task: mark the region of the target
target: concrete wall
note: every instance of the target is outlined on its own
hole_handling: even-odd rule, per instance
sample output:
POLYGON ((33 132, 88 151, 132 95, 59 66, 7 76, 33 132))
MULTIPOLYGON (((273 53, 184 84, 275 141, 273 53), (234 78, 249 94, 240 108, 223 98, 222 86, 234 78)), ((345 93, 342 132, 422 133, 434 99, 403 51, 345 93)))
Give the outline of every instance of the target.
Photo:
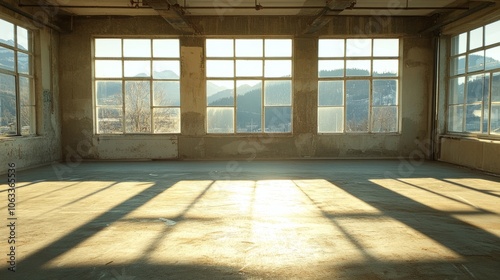
POLYGON ((441 138, 441 149, 440 160, 451 163, 469 167, 493 173, 500 174, 500 141, 479 139, 475 138, 453 137, 448 136, 441 138))
POLYGON ((58 65, 58 57, 59 35, 55 32, 47 28, 41 27, 29 20, 0 7, 0 15, 5 19, 32 30, 34 34, 35 47, 34 48, 35 84, 37 131, 37 136, 0 137, 0 174, 7 172, 7 163, 14 162, 19 169, 50 163, 61 159, 61 139, 59 101, 59 87, 57 71, 58 65))
POLYGON ((65 159, 76 152, 79 157, 90 159, 172 158, 193 159, 236 158, 236 159, 326 157, 341 158, 371 158, 407 156, 420 148, 419 144, 429 138, 429 106, 432 86, 433 64, 433 51, 432 38, 419 35, 418 31, 430 24, 426 18, 350 17, 337 17, 317 35, 311 36, 302 35, 311 19, 306 17, 195 17, 189 18, 203 30, 203 36, 181 36, 181 134, 168 136, 154 135, 128 136, 101 136, 93 134, 92 69, 91 46, 92 36, 177 35, 175 31, 160 17, 110 18, 74 18, 72 32, 60 36, 60 79, 62 119, 62 147, 65 159), (224 35, 289 36, 294 39, 293 114, 293 133, 284 135, 234 135, 217 136, 205 134, 206 112, 204 53, 204 36, 226 36, 224 35), (317 125, 317 36, 337 36, 376 37, 395 36, 400 38, 402 46, 401 77, 401 133, 392 135, 372 134, 317 135, 316 131, 317 125))

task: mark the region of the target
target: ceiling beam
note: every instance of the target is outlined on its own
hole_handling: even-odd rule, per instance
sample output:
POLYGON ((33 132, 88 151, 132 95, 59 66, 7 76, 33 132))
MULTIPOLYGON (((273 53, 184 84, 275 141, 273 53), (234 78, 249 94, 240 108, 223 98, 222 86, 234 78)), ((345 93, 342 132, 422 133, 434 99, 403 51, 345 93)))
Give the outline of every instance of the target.
POLYGON ((36 24, 34 25, 43 25, 48 27, 54 30, 63 33, 67 33, 68 31, 67 30, 62 28, 57 25, 50 22, 49 22, 47 13, 43 15, 47 15, 47 20, 39 16, 37 17, 29 13, 24 11, 17 7, 6 2, 2 0, 0 0, 0 6, 4 7, 10 10, 31 20, 36 24))
POLYGON ((317 14, 315 19, 311 23, 308 27, 302 34, 311 34, 315 33, 328 24, 332 19, 332 17, 326 15, 327 13, 330 15, 336 15, 348 8, 353 8, 356 3, 356 0, 329 0, 324 8, 317 14))
POLYGON ((176 0, 143 0, 143 4, 149 6, 158 12, 158 14, 166 20, 171 26, 185 34, 199 34, 201 33, 198 28, 187 20, 184 15, 184 11, 182 7, 178 4, 176 0))
POLYGON ((487 8, 488 8, 492 7, 496 5, 497 1, 486 0, 484 1, 479 1, 477 2, 478 4, 468 10, 467 11, 455 16, 445 18, 437 22, 433 25, 427 28, 420 31, 419 33, 424 34, 430 33, 433 32, 439 32, 440 29, 445 26, 459 20, 469 16, 487 8))

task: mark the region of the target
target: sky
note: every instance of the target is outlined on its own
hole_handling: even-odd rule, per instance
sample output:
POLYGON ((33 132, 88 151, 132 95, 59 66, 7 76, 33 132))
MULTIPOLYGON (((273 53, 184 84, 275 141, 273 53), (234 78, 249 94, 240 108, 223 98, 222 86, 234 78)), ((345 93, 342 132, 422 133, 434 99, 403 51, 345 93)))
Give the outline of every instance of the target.
MULTIPOLYGON (((0 39, 7 41, 11 41, 10 40, 14 41, 14 25, 4 20, 0 19, 0 39)), ((17 29, 18 43, 22 48, 27 49, 28 49, 28 33, 27 29, 18 26, 17 29)))

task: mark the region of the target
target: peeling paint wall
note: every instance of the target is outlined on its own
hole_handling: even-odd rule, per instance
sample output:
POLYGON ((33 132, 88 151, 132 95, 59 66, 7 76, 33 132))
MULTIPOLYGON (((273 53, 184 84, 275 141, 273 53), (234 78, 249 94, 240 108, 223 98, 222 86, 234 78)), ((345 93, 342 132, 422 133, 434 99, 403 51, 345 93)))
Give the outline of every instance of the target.
POLYGON ((263 17, 190 17, 192 21, 200 27, 206 36, 240 35, 245 36, 289 36, 294 39, 293 60, 294 70, 293 81, 293 133, 285 135, 229 135, 219 136, 206 134, 206 108, 204 46, 204 36, 180 36, 181 52, 181 134, 172 136, 144 135, 138 137, 129 135, 106 137, 93 135, 92 68, 91 48, 93 36, 132 36, 137 35, 166 36, 178 34, 161 17, 106 18, 74 18, 72 33, 61 35, 60 48, 60 81, 62 113, 62 149, 64 154, 75 153, 82 158, 95 159, 167 158, 202 159, 305 158, 386 158, 407 157, 422 147, 421 142, 429 140, 429 103, 431 99, 433 67, 433 51, 432 38, 417 33, 431 23, 426 18, 374 17, 336 17, 317 36, 302 35, 311 17, 263 17), (389 135, 379 134, 353 134, 317 135, 317 40, 319 36, 340 37, 397 37, 401 39, 402 48, 401 73, 401 133, 389 135))
POLYGON ((61 152, 60 148, 61 144, 61 126, 59 106, 58 65, 58 57, 59 35, 55 32, 47 28, 42 27, 25 18, 5 9, 0 8, 0 13, 3 18, 33 31, 34 39, 34 69, 36 113, 36 136, 0 137, 0 174, 6 173, 7 169, 8 163, 14 162, 17 168, 21 169, 58 161, 61 159, 61 152))

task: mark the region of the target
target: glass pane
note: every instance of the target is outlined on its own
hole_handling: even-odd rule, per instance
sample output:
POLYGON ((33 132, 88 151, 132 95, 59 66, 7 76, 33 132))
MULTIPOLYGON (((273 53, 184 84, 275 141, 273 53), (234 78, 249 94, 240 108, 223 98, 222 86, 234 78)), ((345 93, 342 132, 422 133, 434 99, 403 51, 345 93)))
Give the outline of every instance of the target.
POLYGON ((96 103, 99 107, 99 105, 122 105, 123 101, 122 90, 122 82, 114 81, 96 81, 96 103))
POLYGON ((466 118, 465 123, 466 121, 465 131, 470 132, 479 132, 482 130, 480 129, 481 123, 481 116, 482 110, 481 105, 467 105, 466 108, 466 118))
POLYGON ((21 135, 27 135, 32 134, 32 127, 35 124, 34 119, 35 115, 34 114, 34 109, 35 101, 33 97, 32 90, 32 79, 25 77, 19 77, 19 88, 21 112, 20 118, 21 124, 21 135))
POLYGON ((483 45, 483 27, 479 27, 479 28, 473 30, 469 32, 470 37, 469 44, 469 50, 470 50, 484 46, 483 45))
POLYGON ((396 106, 389 106, 387 107, 372 107, 372 114, 371 118, 372 124, 372 132, 386 133, 393 132, 398 132, 398 111, 396 106))
POLYGON ((286 80, 284 81, 265 81, 264 87, 265 102, 265 106, 282 106, 291 105, 291 80, 286 80))
POLYGON ((371 68, 371 61, 369 60, 347 60, 346 63, 346 76, 370 76, 371 68))
POLYGON ((121 57, 122 55, 121 39, 95 39, 95 56, 98 57, 121 57))
POLYGON ((265 60, 265 77, 291 77, 292 71, 292 64, 291 60, 265 60))
POLYGON ((373 63, 373 76, 376 77, 393 77, 398 76, 399 62, 399 60, 395 59, 391 59, 393 60, 374 60, 373 63))
POLYGON ((25 105, 27 106, 22 105, 20 109, 21 111, 21 135, 30 135, 35 134, 35 106, 33 105, 25 105))
POLYGON ((318 76, 321 77, 343 77, 344 75, 344 61, 342 60, 319 60, 318 63, 318 76))
POLYGON ((265 56, 268 57, 291 57, 292 55, 292 40, 290 39, 266 39, 265 42, 265 56))
POLYGON ((371 48, 372 48, 371 44, 372 40, 370 39, 347 39, 346 48, 346 57, 354 57, 371 56, 372 53, 371 48))
POLYGON ((485 26, 485 44, 486 46, 500 42, 500 20, 495 22, 494 22, 485 26))
POLYGON ((17 47, 22 50, 29 51, 31 50, 30 37, 30 32, 26 29, 19 26, 17 26, 17 47))
POLYGON ((498 72, 492 74, 491 89, 491 101, 494 102, 500 102, 500 72, 498 72))
POLYGON ((318 88, 319 89, 318 96, 318 106, 342 106, 344 102, 343 101, 344 97, 343 88, 343 81, 319 81, 318 88))
POLYGON ((492 104, 491 107, 491 128, 490 132, 494 134, 500 134, 500 104, 492 104))
POLYGON ((318 49, 318 57, 344 57, 344 51, 345 47, 344 40, 342 39, 320 39, 318 43, 319 44, 318 49))
POLYGON ((180 108, 153 108, 154 133, 180 133, 180 108))
POLYGON ((464 102, 465 77, 457 77, 459 78, 454 78, 450 80, 450 89, 449 104, 460 104, 464 102))
POLYGON ((489 111, 489 95, 490 77, 489 73, 485 74, 484 78, 483 99, 483 104, 482 125, 482 132, 484 133, 488 133, 488 129, 489 111))
POLYGON ((291 107, 265 107, 265 133, 284 133, 291 132, 291 107))
POLYGON ((479 51, 475 53, 473 53, 468 55, 468 72, 478 71, 480 70, 484 70, 484 66, 485 60, 484 55, 484 51, 479 51))
POLYGON ((10 75, 2 74, 0 72, 0 131, 0 135, 13 135, 17 134, 17 121, 16 117, 17 113, 16 100, 16 90, 15 77, 10 75))
POLYGON ((346 121, 345 123, 347 132, 368 132, 369 103, 370 82, 367 80, 350 80, 346 82, 346 121))
POLYGON ((21 52, 17 52, 18 58, 18 67, 17 71, 20 73, 26 74, 30 74, 30 56, 27 54, 21 52))
POLYGON ((30 105, 34 105, 34 101, 31 94, 32 91, 30 78, 24 77, 19 77, 19 82, 20 104, 22 106, 30 105))
POLYGON ((236 76, 239 77, 261 77, 263 74, 263 61, 261 60, 237 60, 236 63, 236 76))
POLYGON ((237 39, 235 40, 236 52, 236 57, 262 57, 263 55, 263 40, 261 39, 237 39))
POLYGON ((399 39, 374 39, 373 45, 373 56, 378 57, 398 57, 399 55, 399 39))
POLYGON ((206 53, 207 57, 232 57, 234 56, 233 47, 233 40, 231 39, 207 39, 206 42, 206 53))
POLYGON ((450 106, 449 108, 448 121, 448 131, 457 132, 462 132, 463 130, 463 117, 464 119, 463 105, 457 105, 455 106, 450 106))
POLYGON ((234 108, 227 108, 207 107, 207 133, 234 133, 234 108))
POLYGON ((153 57, 158 58, 176 58, 180 57, 180 53, 179 40, 177 39, 154 39, 153 42, 153 57))
POLYGON ((209 77, 234 77, 234 61, 230 60, 207 60, 206 63, 206 70, 207 72, 206 76, 209 77))
POLYGON ((377 106, 398 105, 398 80, 373 80, 373 98, 372 105, 377 106))
POLYGON ((122 76, 122 61, 120 60, 96 60, 95 63, 95 77, 100 78, 121 78, 122 76))
POLYGON ((455 36, 452 39, 452 46, 451 54, 453 55, 465 53, 467 49, 467 33, 462 33, 462 34, 455 36))
POLYGON ((234 81, 230 80, 225 81, 213 80, 209 80, 207 83, 207 106, 234 106, 234 81))
POLYGON ((318 110, 318 133, 336 133, 343 132, 343 107, 319 107, 318 110))
POLYGON ((153 106, 180 106, 180 82, 176 81, 153 81, 153 106))
POLYGON ((11 23, 4 20, 0 19, 0 31, 1 29, 0 36, 0 42, 7 45, 14 46, 14 25, 11 23))
POLYGON ((468 78, 467 89, 467 104, 473 104, 471 103, 481 102, 483 99, 483 91, 485 86, 484 83, 484 74, 480 74, 480 75, 471 76, 468 78))
POLYGON ((177 59, 172 61, 153 61, 153 78, 156 79, 179 79, 180 75, 180 63, 177 59))
POLYGON ((124 57, 151 57, 151 40, 149 39, 123 39, 123 45, 124 57))
POLYGON ((500 68, 500 46, 497 47, 489 49, 486 50, 486 56, 485 60, 486 66, 486 70, 492 70, 490 69, 500 68))
POLYGON ((240 80, 236 82, 237 87, 236 91, 237 97, 237 107, 236 111, 237 117, 237 132, 247 133, 258 132, 262 131, 261 125, 262 107, 262 82, 259 80, 240 80))
POLYGON ((127 77, 150 77, 151 75, 151 61, 147 60, 141 61, 137 61, 133 60, 135 61, 124 61, 124 76, 127 77))
POLYGON ((14 51, 6 48, 0 47, 0 68, 12 71, 15 71, 15 67, 14 62, 15 61, 14 56, 14 51))
POLYGON ((104 134, 123 133, 123 112, 121 107, 97 107, 97 133, 104 134))
POLYGON ((465 74, 465 56, 460 56, 451 59, 450 72, 451 75, 465 74))
POLYGON ((150 86, 150 81, 125 81, 125 131, 128 133, 151 133, 151 121, 150 86))

